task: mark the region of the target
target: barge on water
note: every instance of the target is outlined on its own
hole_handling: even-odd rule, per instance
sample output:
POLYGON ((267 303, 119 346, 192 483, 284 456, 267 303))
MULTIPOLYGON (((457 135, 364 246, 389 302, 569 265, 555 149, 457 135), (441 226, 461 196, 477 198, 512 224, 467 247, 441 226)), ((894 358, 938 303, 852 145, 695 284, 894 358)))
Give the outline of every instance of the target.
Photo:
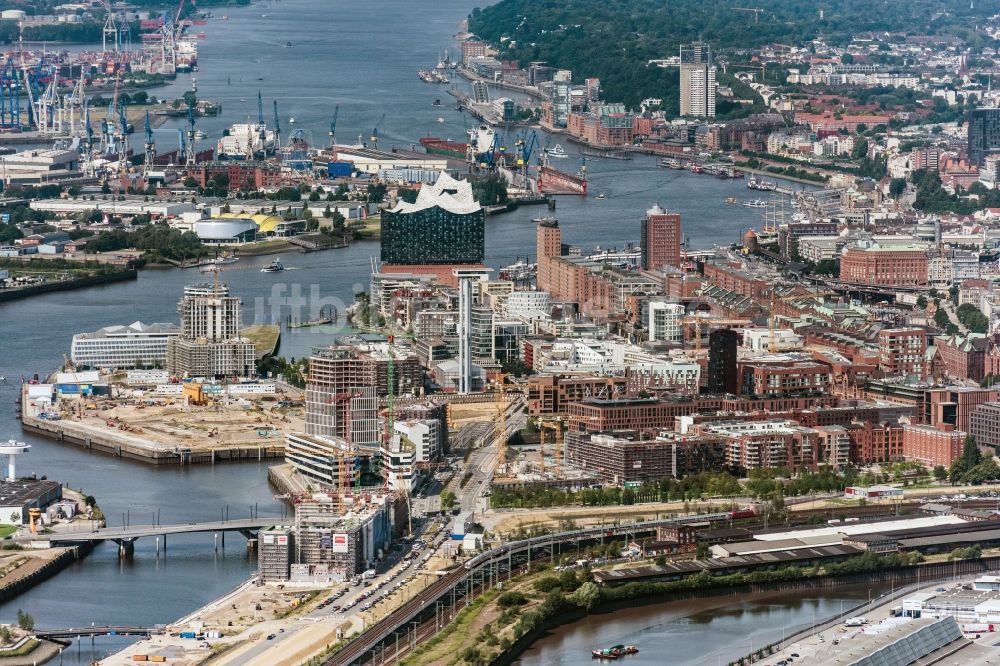
POLYGON ((469 145, 468 143, 459 142, 433 137, 425 137, 418 140, 421 146, 423 146, 427 153, 440 155, 462 159, 467 158, 469 145))
POLYGON ((592 650, 592 658, 597 659, 616 660, 622 657, 635 654, 639 651, 637 647, 633 645, 628 645, 618 644, 609 648, 592 650))

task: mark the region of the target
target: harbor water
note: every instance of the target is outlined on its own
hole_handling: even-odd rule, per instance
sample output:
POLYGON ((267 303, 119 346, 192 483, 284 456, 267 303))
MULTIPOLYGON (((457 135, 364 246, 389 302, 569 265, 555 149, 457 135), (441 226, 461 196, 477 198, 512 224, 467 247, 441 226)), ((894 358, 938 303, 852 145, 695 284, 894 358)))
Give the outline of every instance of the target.
MULTIPOLYGON (((450 0, 417 3, 401 0, 373 3, 285 0, 238 8, 217 8, 199 45, 200 69, 153 93, 166 99, 182 95, 196 77, 199 96, 223 103, 223 116, 198 120, 212 144, 229 124, 256 118, 256 93, 261 90, 269 123, 272 99, 277 98, 285 132, 289 115, 317 143, 325 143, 335 103, 341 106, 337 140, 353 143, 358 135, 368 136, 383 113, 380 147, 409 147, 428 134, 463 141, 467 119, 452 108, 445 86, 426 85, 416 77, 417 68, 433 66, 476 1, 450 0), (439 97, 444 107, 431 106, 439 97)), ((178 523, 260 515, 281 517, 284 510, 266 483, 266 462, 180 468, 157 468, 104 456, 21 433, 15 410, 16 386, 21 377, 43 376, 60 365, 74 334, 116 324, 177 321, 177 302, 185 284, 208 279, 192 269, 142 270, 137 280, 0 304, 0 373, 8 382, 0 387, 0 439, 15 437, 30 442, 33 450, 19 461, 19 470, 59 480, 96 497, 111 524, 178 523)), ((169 622, 218 597, 247 578, 255 566, 238 535, 230 535, 226 549, 215 551, 212 534, 171 538, 167 554, 157 554, 154 539, 139 539, 132 559, 120 563, 114 546, 98 546, 88 558, 0 607, 0 622, 12 622, 19 607, 33 614, 38 627, 66 627, 96 624, 152 624, 169 622)), ((726 197, 751 198, 742 180, 729 181, 658 168, 653 157, 641 157, 631 161, 589 160, 590 197, 560 197, 555 214, 561 221, 565 242, 588 249, 619 247, 638 240, 640 218, 653 202, 680 213, 692 248, 735 242, 746 228, 760 225, 760 210, 725 204, 726 197)), ((245 258, 221 276, 244 301, 244 323, 283 321, 288 315, 305 320, 328 302, 349 303, 357 291, 367 288, 370 258, 378 255, 377 243, 358 243, 346 249, 280 257, 288 270, 277 274, 260 273, 271 257, 245 258)), ((526 207, 487 221, 487 263, 495 268, 534 253, 534 218, 547 212, 544 207, 526 207)), ((282 330, 281 355, 299 357, 334 339, 334 327, 282 330)), ((101 638, 71 647, 63 663, 86 663, 121 646, 127 638, 101 638)), ((577 149, 563 141, 569 156, 559 168, 572 171, 581 165, 577 149)), ((171 150, 171 132, 158 135, 161 151, 171 150)), ((576 647, 559 663, 575 663, 576 647)), ((693 622, 688 631, 710 630, 693 622)), ((561 648, 541 645, 548 655, 561 648)), ((588 619, 600 626, 607 618, 588 619)))

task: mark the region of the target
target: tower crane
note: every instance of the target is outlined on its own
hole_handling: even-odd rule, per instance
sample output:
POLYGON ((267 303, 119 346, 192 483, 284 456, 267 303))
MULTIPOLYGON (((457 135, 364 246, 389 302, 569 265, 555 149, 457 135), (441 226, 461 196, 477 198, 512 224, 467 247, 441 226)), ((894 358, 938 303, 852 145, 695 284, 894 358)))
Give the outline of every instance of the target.
POLYGON ((494 419, 495 436, 497 447, 497 470, 499 473, 506 463, 506 447, 507 443, 506 428, 506 391, 505 387, 506 375, 501 372, 498 378, 498 386, 496 406, 496 411, 494 419))
POLYGON ((379 131, 379 127, 383 125, 386 115, 387 114, 383 113, 378 122, 373 129, 370 139, 374 150, 378 150, 379 131))
POLYGON ((330 140, 330 146, 332 150, 336 144, 336 125, 339 114, 339 104, 335 105, 335 109, 331 123, 329 132, 330 140))
POLYGON ((754 23, 755 25, 759 24, 759 17, 765 10, 761 8, 751 7, 753 8, 733 8, 733 11, 752 12, 754 15, 754 23))

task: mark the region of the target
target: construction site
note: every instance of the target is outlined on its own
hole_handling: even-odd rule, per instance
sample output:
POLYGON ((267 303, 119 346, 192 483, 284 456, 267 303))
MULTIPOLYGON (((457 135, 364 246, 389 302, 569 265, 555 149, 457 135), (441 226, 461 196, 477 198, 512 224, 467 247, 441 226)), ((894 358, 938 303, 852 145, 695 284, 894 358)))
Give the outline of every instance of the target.
POLYGON ((221 385, 188 384, 167 386, 177 388, 176 395, 164 396, 132 389, 115 389, 115 395, 60 394, 55 402, 44 399, 44 388, 51 385, 26 385, 22 403, 22 421, 25 430, 114 455, 159 464, 188 464, 226 460, 277 458, 284 454, 284 433, 302 429, 304 422, 302 404, 285 399, 282 394, 243 396, 221 392, 221 385))

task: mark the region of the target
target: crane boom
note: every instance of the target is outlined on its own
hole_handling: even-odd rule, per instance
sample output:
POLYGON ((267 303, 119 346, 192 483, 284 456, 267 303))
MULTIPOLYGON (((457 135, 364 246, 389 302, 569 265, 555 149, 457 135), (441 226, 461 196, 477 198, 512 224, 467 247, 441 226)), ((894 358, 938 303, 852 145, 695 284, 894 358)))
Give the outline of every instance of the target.
POLYGON ((331 123, 329 132, 331 148, 333 148, 336 144, 336 127, 337 121, 339 114, 339 104, 335 105, 335 109, 331 123))
POLYGON ((278 104, 277 100, 273 100, 273 109, 275 128, 274 127, 275 143, 275 151, 277 151, 280 146, 280 132, 281 134, 280 123, 278 113, 278 104))

